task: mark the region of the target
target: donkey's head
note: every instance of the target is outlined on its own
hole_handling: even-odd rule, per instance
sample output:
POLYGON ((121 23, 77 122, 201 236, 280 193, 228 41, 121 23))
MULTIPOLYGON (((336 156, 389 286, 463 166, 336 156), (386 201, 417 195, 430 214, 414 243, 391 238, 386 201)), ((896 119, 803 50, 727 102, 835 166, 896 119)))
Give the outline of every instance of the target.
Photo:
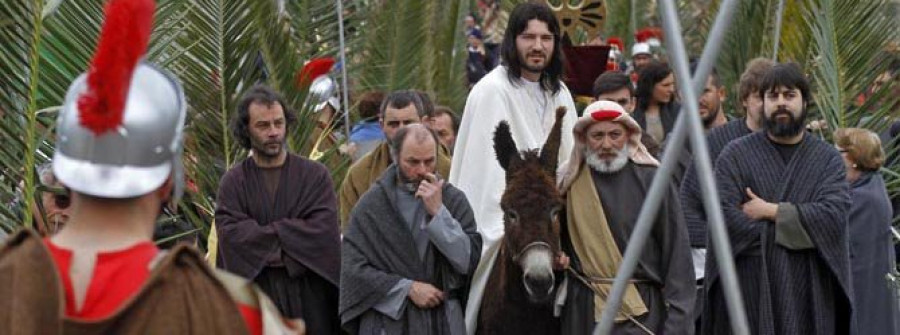
POLYGON ((559 250, 559 217, 563 212, 563 202, 556 188, 556 173, 561 134, 562 119, 566 112, 564 106, 556 110, 556 121, 546 142, 541 150, 519 151, 512 137, 508 124, 504 120, 498 125, 494 137, 494 148, 499 162, 506 172, 506 188, 501 199, 501 207, 504 212, 505 235, 503 245, 505 254, 522 269, 523 275, 522 280, 529 298, 533 302, 545 302, 550 298, 554 287, 554 278, 552 266, 554 257, 559 250))

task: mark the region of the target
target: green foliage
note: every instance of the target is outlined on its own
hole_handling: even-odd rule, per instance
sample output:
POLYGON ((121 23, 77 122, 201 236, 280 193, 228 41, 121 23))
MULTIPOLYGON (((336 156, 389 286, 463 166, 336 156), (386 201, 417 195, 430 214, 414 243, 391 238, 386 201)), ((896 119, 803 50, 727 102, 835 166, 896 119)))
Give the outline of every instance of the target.
POLYGON ((371 19, 367 22, 362 50, 359 54, 359 81, 355 89, 359 92, 378 90, 388 92, 393 90, 415 88, 427 92, 436 98, 436 103, 447 105, 458 111, 462 109, 466 94, 465 69, 465 37, 463 33, 463 18, 469 11, 468 1, 435 1, 398 0, 386 1, 380 6, 372 8, 371 19))
MULTIPOLYGON (((898 23, 897 18, 886 15, 885 9, 890 2, 883 0, 850 1, 846 0, 808 0, 804 16, 812 37, 806 69, 809 73, 816 89, 815 100, 818 110, 831 128, 863 126, 877 132, 882 130, 889 124, 883 120, 891 112, 890 108, 897 97, 881 97, 893 101, 877 106, 861 106, 856 103, 857 96, 866 92, 877 76, 886 70, 890 59, 883 54, 889 42, 897 40, 898 23), (867 121, 861 122, 864 117, 867 121)), ((880 99, 870 99, 874 102, 880 99)))
MULTIPOLYGON (((247 152, 236 143, 229 128, 240 94, 254 83, 265 83, 280 91, 300 121, 287 135, 290 150, 306 157, 319 138, 312 108, 304 104, 307 91, 295 83, 295 75, 309 58, 328 56, 340 61, 338 17, 334 1, 300 0, 295 1, 191 0, 157 0, 156 20, 147 60, 173 72, 182 82, 189 103, 185 147, 185 165, 190 188, 180 206, 179 219, 188 220, 206 236, 211 224, 219 180, 226 170, 247 157, 247 152)), ((0 2, 0 92, 0 135, 5 143, 0 148, 0 203, 9 204, 15 199, 34 199, 34 167, 52 157, 54 119, 70 83, 84 71, 92 55, 101 24, 104 0, 73 1, 7 0, 0 2), (21 181, 23 194, 17 195, 21 181)), ((463 15, 469 10, 469 1, 342 0, 350 91, 354 93, 375 89, 417 88, 432 93, 439 103, 461 110, 465 99, 463 15)), ((10 231, 31 221, 26 202, 11 206, 0 206, 0 230, 10 231)), ((337 144, 321 148, 324 154, 319 160, 330 164, 335 185, 339 187, 349 162, 338 153, 337 144)))

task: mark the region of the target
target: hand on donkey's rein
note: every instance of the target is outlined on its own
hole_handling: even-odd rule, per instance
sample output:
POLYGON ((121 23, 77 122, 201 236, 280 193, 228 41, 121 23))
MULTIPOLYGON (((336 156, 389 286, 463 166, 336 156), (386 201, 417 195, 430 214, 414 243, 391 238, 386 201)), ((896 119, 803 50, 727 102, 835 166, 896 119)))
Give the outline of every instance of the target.
POLYGON ((554 270, 559 271, 568 269, 570 265, 570 259, 564 252, 560 251, 559 251, 557 255, 554 259, 553 266, 554 270))

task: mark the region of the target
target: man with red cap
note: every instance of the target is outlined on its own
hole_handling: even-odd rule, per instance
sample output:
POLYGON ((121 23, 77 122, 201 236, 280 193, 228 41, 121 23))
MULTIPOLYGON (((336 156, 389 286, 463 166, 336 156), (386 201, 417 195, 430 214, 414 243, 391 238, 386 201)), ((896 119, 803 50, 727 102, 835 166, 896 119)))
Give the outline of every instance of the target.
MULTIPOLYGON (((573 128, 575 143, 569 160, 560 170, 560 191, 565 197, 567 213, 565 221, 561 222, 563 251, 570 257, 571 270, 563 300, 561 319, 563 334, 588 334, 599 320, 631 234, 659 163, 640 142, 642 131, 637 123, 619 104, 609 101, 598 101, 588 106, 573 128)), ((612 334, 693 334, 692 308, 695 300, 694 277, 686 228, 681 214, 675 186, 669 188, 654 222, 653 230, 640 258, 639 265, 628 286, 612 334)))

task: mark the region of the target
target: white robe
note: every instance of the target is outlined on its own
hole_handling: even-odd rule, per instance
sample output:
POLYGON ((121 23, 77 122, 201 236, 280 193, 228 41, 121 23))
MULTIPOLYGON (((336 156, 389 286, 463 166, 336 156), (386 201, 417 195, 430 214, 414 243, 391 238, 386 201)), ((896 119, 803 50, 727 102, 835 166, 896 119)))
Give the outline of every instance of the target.
POLYGON ((508 79, 505 66, 498 66, 477 83, 468 96, 455 147, 449 181, 465 193, 473 209, 479 233, 484 237, 481 261, 474 274, 465 315, 466 326, 468 334, 474 334, 481 302, 485 286, 496 259, 499 243, 504 234, 503 213, 500 207, 500 200, 505 188, 505 172, 499 164, 493 146, 494 131, 501 120, 509 122, 512 135, 520 150, 540 148, 547 138, 555 120, 555 110, 560 106, 567 107, 567 113, 563 120, 561 147, 559 151, 559 164, 568 160, 573 144, 573 127, 577 118, 577 114, 571 94, 563 83, 558 94, 551 96, 549 92, 544 92, 543 97, 534 95, 535 90, 530 90, 524 82, 511 83, 508 79), (542 108, 542 100, 547 102, 542 108), (538 113, 542 109, 542 118, 538 113))

